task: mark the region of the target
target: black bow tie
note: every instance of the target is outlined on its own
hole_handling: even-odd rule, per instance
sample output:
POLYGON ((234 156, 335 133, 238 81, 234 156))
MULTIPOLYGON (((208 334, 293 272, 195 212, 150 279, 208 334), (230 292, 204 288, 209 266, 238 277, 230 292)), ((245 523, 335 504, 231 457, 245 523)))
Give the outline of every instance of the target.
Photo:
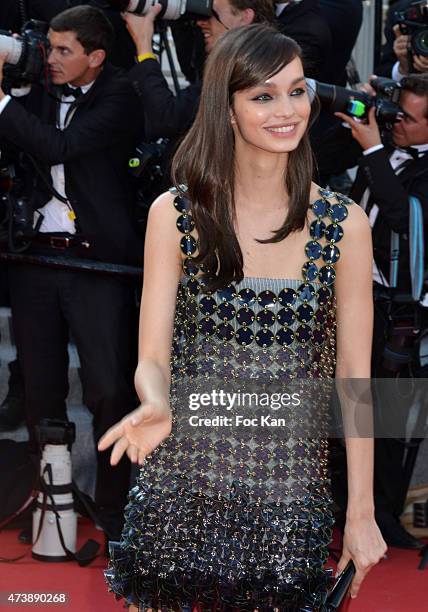
POLYGON ((73 87, 69 86, 66 82, 66 84, 62 85, 62 95, 65 97, 73 97, 76 99, 83 95, 84 95, 84 93, 80 87, 73 87))
POLYGON ((418 150, 416 148, 412 147, 407 147, 406 148, 402 148, 398 149, 401 150, 405 152, 411 156, 414 160, 417 160, 418 159, 420 155, 418 150))

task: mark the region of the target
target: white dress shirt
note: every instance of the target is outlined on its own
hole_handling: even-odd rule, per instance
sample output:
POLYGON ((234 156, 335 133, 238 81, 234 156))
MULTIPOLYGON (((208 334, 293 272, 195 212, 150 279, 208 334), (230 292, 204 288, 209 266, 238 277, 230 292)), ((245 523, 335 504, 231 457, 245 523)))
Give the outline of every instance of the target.
MULTIPOLYGON (((71 234, 76 234, 75 220, 75 215, 70 204, 68 206, 53 196, 45 205, 34 213, 34 224, 35 226, 41 214, 43 219, 39 229, 40 232, 67 232, 71 234)), ((62 96, 58 117, 58 122, 57 127, 62 130, 66 129, 76 109, 72 109, 69 114, 70 104, 76 100, 73 96, 62 96)), ((58 164, 51 167, 52 184, 56 191, 65 198, 65 176, 63 164, 58 164)), ((81 87, 82 92, 85 93, 89 90, 93 83, 81 87)), ((74 86, 68 85, 72 88, 74 86)))
MULTIPOLYGON (((40 232, 67 232, 71 234, 76 234, 75 220, 75 215, 70 204, 68 205, 53 196, 45 205, 34 213, 34 227, 39 221, 40 217, 43 217, 39 229, 40 232)), ((58 116, 57 128, 64 130, 69 123, 75 111, 75 107, 69 114, 70 104, 76 100, 73 96, 67 96, 62 95, 58 116)), ((65 176, 63 164, 58 164, 51 167, 52 184, 55 190, 66 199, 65 188, 65 176)), ((11 100, 11 96, 6 95, 0 103, 0 114, 11 100)), ((90 89, 94 81, 80 88, 84 94, 90 89)))
POLYGON ((398 60, 394 65, 393 67, 391 76, 393 80, 399 82, 407 75, 402 74, 400 70, 400 64, 398 60))

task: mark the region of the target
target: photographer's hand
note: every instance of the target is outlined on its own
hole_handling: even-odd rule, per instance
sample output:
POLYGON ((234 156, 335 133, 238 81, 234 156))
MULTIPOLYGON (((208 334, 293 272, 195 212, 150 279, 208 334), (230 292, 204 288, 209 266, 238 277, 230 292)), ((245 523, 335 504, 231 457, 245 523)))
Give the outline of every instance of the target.
POLYGON ((376 95, 376 91, 370 83, 371 80, 377 78, 377 76, 375 75, 371 75, 369 79, 369 82, 365 83, 361 83, 356 86, 356 90, 364 92, 366 93, 373 97, 377 96, 376 95))
POLYGON ((428 72, 428 57, 418 55, 414 55, 413 60, 414 70, 418 72, 423 73, 428 72))
POLYGON ((375 108, 371 107, 368 114, 368 122, 366 123, 361 122, 343 113, 336 112, 335 115, 351 127, 353 138, 359 143, 363 150, 365 150, 382 143, 380 132, 375 116, 375 108))
POLYGON ((400 28, 398 24, 396 24, 393 29, 394 33, 396 37, 393 47, 394 52, 399 62, 399 70, 402 75, 406 75, 409 74, 409 69, 408 54, 410 46, 410 36, 401 34, 400 28))
POLYGON ((162 9, 162 5, 156 4, 151 7, 145 16, 143 16, 126 12, 121 15, 126 23, 126 26, 134 42, 137 51, 137 55, 141 55, 153 52, 152 45, 152 40, 154 32, 154 23, 157 16, 162 9))

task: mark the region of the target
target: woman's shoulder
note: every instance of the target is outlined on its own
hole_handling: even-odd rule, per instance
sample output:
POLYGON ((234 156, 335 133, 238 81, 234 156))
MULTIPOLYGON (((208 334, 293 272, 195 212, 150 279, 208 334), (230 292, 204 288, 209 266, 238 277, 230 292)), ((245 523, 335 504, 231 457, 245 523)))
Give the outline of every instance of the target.
MULTIPOLYGON (((367 257, 372 257, 372 240, 371 229, 368 218, 364 210, 360 206, 347 196, 339 193, 334 193, 334 199, 337 204, 333 204, 333 208, 338 206, 346 209, 346 217, 339 222, 343 232, 340 244, 341 257, 338 263, 340 268, 347 264, 357 265, 360 260, 365 261, 367 257)), ((337 214, 343 214, 342 211, 337 214)))
MULTIPOLYGON (((185 212, 188 205, 181 193, 176 188, 172 188, 160 195, 154 200, 149 209, 149 220, 153 222, 167 222, 173 220, 176 220, 178 214, 185 212)), ((175 227, 175 221, 172 223, 167 225, 173 228, 175 227)))
POLYGON ((320 199, 325 202, 325 214, 335 223, 340 223, 343 227, 344 233, 350 235, 364 234, 370 232, 370 228, 368 218, 364 210, 348 196, 320 186, 312 182, 311 193, 311 199, 312 207, 320 199))
POLYGON ((170 189, 164 192, 157 197, 150 206, 149 214, 159 216, 173 214, 174 208, 174 201, 177 197, 177 193, 174 189, 170 189))
POLYGON ((342 205, 346 206, 347 212, 345 235, 354 239, 359 237, 363 238, 371 235, 371 230, 368 218, 364 210, 360 206, 347 196, 345 196, 339 193, 335 193, 336 198, 342 205))
POLYGON ((181 209, 183 204, 177 191, 170 189, 160 195, 154 200, 149 209, 147 221, 147 233, 155 232, 160 239, 170 239, 176 242, 178 233, 177 220, 178 216, 182 214, 181 209))
POLYGON ((180 261, 184 258, 195 254, 198 242, 195 226, 190 210, 190 202, 185 196, 185 187, 179 189, 172 188, 158 196, 154 201, 150 207, 147 222, 147 228, 146 237, 155 242, 160 246, 176 253, 180 261))

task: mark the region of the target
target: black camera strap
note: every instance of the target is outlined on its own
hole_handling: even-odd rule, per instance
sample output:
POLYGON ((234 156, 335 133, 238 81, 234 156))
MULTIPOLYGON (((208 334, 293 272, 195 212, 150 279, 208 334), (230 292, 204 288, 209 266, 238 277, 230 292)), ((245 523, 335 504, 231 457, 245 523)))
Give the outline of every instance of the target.
MULTIPOLYGON (((38 480, 32 493, 31 498, 25 507, 28 507, 37 497, 39 493, 42 493, 42 502, 38 504, 40 511, 40 517, 36 536, 24 554, 12 558, 6 557, 0 557, 0 562, 15 562, 23 559, 38 541, 41 535, 47 509, 54 513, 59 540, 64 552, 68 559, 75 560, 81 567, 85 567, 97 557, 100 546, 99 543, 92 539, 88 539, 86 543, 75 553, 74 553, 67 548, 61 526, 61 519, 60 512, 54 498, 53 493, 57 487, 53 484, 52 465, 47 463, 40 478, 38 474, 38 480), (46 483, 45 476, 46 474, 49 482, 46 483), (48 499, 50 503, 48 508, 48 499)), ((85 500, 77 486, 72 480, 71 487, 72 492, 76 494, 84 505, 91 518, 95 523, 99 521, 85 500)), ((0 525, 1 528, 9 522, 25 508, 23 507, 12 516, 0 525)), ((68 484, 66 489, 71 490, 68 484)))
POLYGON ((26 0, 18 0, 19 15, 20 15, 21 22, 21 26, 23 26, 28 20, 28 9, 26 0))
MULTIPOLYGON (((47 505, 47 497, 50 501, 50 510, 54 513, 55 517, 59 540, 67 558, 77 561, 80 566, 86 566, 97 557, 100 546, 96 541, 91 539, 86 542, 80 550, 75 553, 69 550, 66 545, 61 527, 60 516, 53 494, 54 487, 52 471, 52 466, 48 463, 44 468, 41 480, 41 486, 43 490, 43 506, 39 524, 38 534, 33 545, 35 544, 40 536, 47 505), (44 477, 46 472, 49 481, 47 486, 44 477)), ((72 487, 73 491, 80 491, 73 482, 72 487)), ((78 498, 82 501, 82 497, 78 498)))

